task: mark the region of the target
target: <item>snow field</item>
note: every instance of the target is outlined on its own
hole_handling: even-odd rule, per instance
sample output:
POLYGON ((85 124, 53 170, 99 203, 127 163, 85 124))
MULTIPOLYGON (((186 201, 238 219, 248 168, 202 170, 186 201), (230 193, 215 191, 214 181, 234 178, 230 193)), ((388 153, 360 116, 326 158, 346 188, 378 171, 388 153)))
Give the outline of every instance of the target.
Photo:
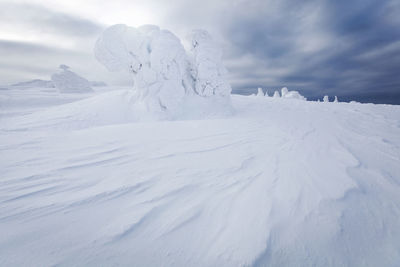
POLYGON ((47 93, 35 88, 27 96, 23 90, 12 92, 2 91, 3 102, 0 122, 0 265, 81 266, 94 265, 155 266, 396 266, 400 260, 400 176, 400 107, 387 105, 307 102, 281 98, 258 98, 232 95, 233 110, 228 114, 215 110, 216 116, 200 120, 201 114, 188 114, 162 121, 154 117, 142 122, 134 116, 140 111, 132 110, 130 92, 123 90, 79 96, 61 96, 49 104, 47 93), (33 96, 40 105, 29 108, 23 106, 33 96), (20 97, 25 97, 25 101, 16 101, 20 97))

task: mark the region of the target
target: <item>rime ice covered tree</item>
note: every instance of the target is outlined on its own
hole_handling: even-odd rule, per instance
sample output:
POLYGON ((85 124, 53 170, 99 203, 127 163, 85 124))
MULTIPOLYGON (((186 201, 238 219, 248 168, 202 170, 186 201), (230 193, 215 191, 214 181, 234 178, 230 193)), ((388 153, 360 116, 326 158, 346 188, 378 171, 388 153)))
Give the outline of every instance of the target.
POLYGON ((190 73, 194 81, 194 88, 196 93, 201 96, 210 96, 214 95, 221 96, 226 96, 230 95, 232 89, 225 77, 227 72, 222 63, 222 51, 207 31, 203 30, 193 30, 188 36, 191 46, 189 55, 191 66, 190 73))
POLYGON ((265 96, 263 92, 262 88, 259 87, 258 89, 257 96, 260 97, 264 97, 265 96))
POLYGON ((95 49, 95 55, 99 62, 103 64, 109 71, 127 71, 132 74, 134 82, 134 91, 138 99, 145 103, 148 110, 165 111, 174 111, 180 106, 188 95, 202 97, 216 96, 230 98, 231 88, 225 77, 226 71, 222 64, 222 52, 207 32, 202 30, 195 30, 190 35, 191 47, 190 52, 186 51, 177 37, 170 31, 161 29, 157 26, 147 25, 136 28, 119 24, 107 28, 96 42, 95 49))
POLYGON ((287 87, 283 87, 281 90, 281 97, 284 97, 288 92, 288 88, 287 87))
POLYGON ((184 81, 184 74, 187 68, 187 64, 185 51, 179 39, 172 33, 166 30, 161 30, 158 26, 147 25, 136 28, 120 24, 109 27, 104 31, 102 35, 97 41, 95 47, 95 56, 108 70, 113 71, 125 70, 132 74, 134 82, 134 87, 139 99, 144 100, 148 108, 154 110, 175 109, 185 94, 184 81))
POLYGON ((63 64, 58 67, 61 69, 59 72, 53 74, 51 77, 52 82, 57 89, 62 93, 85 93, 92 92, 93 90, 89 81, 86 79, 71 71, 69 66, 63 64))

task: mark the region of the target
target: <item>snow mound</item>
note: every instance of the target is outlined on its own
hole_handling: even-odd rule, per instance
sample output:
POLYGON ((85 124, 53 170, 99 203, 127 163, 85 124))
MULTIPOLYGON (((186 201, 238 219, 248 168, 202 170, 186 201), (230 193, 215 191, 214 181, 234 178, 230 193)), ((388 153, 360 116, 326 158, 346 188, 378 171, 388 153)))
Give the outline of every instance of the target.
POLYGON ((287 87, 283 87, 281 90, 281 92, 282 98, 293 99, 303 100, 306 101, 306 98, 303 96, 297 91, 289 91, 287 87))
POLYGON ((83 129, 101 126, 139 122, 147 122, 165 120, 179 120, 210 119, 225 118, 234 114, 234 110, 226 108, 230 106, 230 99, 224 98, 212 98, 208 99, 191 96, 186 96, 181 106, 179 106, 173 116, 163 112, 149 112, 144 102, 138 101, 139 95, 131 90, 124 89, 120 90, 113 90, 69 103, 61 104, 53 107, 49 107, 23 116, 16 117, 12 117, 8 119, 4 118, 0 129, 11 131, 19 131, 29 129, 39 130, 42 129, 51 129, 56 131, 63 130, 74 130, 83 129), (196 109, 192 109, 193 106, 199 107, 196 109))
POLYGON ((305 102, 306 98, 305 97, 301 95, 298 91, 290 91, 284 95, 283 98, 288 98, 293 99, 304 100, 305 102))
POLYGON ((55 130, 63 130, 80 129, 99 126, 124 123, 136 121, 135 115, 139 112, 134 110, 133 102, 135 97, 131 91, 125 90, 117 90, 104 93, 70 103, 63 104, 58 106, 52 107, 23 116, 17 117, 10 120, 3 120, 3 129, 13 130, 32 129, 38 129, 49 128, 55 130))
POLYGON ((52 75, 51 78, 52 82, 54 85, 60 92, 65 93, 85 93, 92 92, 93 90, 89 81, 73 72, 69 70, 69 67, 65 65, 60 65, 60 67, 61 71, 52 75))
MULTIPOLYGON (((192 32, 190 36, 192 47, 189 53, 185 50, 179 38, 169 31, 161 29, 157 26, 151 25, 146 25, 136 28, 121 24, 117 24, 106 29, 97 41, 94 49, 97 60, 101 63, 110 71, 127 71, 131 73, 134 81, 133 89, 137 97, 138 105, 145 106, 148 112, 166 113, 168 117, 173 117, 179 112, 181 106, 185 106, 183 102, 188 99, 186 96, 230 98, 231 88, 225 78, 226 71, 221 62, 221 52, 207 32, 198 30, 192 32)), ((228 101, 212 101, 226 103, 228 109, 232 109, 228 101)), ((192 110, 200 107, 193 106, 192 110)))
POLYGON ((20 82, 12 85, 10 86, 21 87, 32 87, 49 88, 53 88, 55 87, 53 82, 51 81, 38 79, 34 79, 34 80, 24 82, 20 82))

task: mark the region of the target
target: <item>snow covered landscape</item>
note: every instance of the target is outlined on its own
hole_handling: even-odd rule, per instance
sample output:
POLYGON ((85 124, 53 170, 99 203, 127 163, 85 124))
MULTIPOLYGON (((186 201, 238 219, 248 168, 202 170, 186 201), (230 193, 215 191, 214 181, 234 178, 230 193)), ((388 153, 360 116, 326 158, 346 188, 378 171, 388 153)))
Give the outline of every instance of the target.
POLYGON ((323 101, 309 101, 298 91, 286 88, 271 90, 265 95, 265 88, 250 96, 232 94, 223 63, 221 50, 208 32, 199 29, 190 33, 187 47, 171 32, 155 26, 130 27, 121 24, 108 27, 99 37, 94 48, 96 59, 110 71, 124 71, 132 74, 133 86, 125 87, 90 81, 64 65, 47 80, 34 80, 0 87, 0 266, 400 266, 400 106, 340 102, 337 97, 323 97, 323 101))

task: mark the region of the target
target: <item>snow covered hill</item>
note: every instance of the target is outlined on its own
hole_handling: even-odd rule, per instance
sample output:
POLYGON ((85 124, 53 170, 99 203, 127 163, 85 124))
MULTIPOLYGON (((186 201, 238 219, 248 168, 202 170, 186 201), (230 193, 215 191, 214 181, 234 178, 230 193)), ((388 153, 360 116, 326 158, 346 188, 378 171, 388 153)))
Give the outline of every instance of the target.
POLYGON ((128 92, 123 90, 63 96, 33 87, 29 93, 25 90, 2 90, 0 100, 0 266, 244 266, 399 266, 400 255, 400 107, 387 105, 309 102, 282 98, 232 96, 233 114, 198 120, 187 117, 183 120, 139 122, 130 116, 128 92), (37 105, 27 108, 31 97, 37 105))

